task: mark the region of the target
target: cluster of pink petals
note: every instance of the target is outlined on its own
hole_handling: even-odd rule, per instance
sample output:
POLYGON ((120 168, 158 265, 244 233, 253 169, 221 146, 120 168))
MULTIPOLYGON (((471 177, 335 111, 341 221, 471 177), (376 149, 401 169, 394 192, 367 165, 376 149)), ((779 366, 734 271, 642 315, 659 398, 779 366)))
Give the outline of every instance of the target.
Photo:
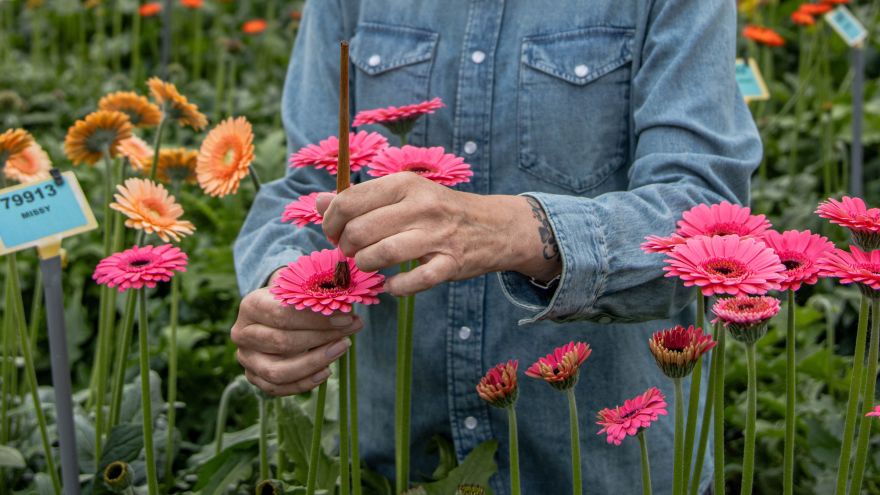
POLYGON ((547 355, 531 365, 524 374, 530 377, 543 380, 554 386, 565 388, 574 385, 579 368, 592 352, 588 344, 580 342, 571 342, 553 350, 552 354, 547 355))
POLYGON ((743 295, 731 298, 720 298, 713 306, 712 311, 718 318, 712 322, 720 321, 726 325, 733 324, 744 326, 750 326, 764 323, 780 312, 780 301, 774 297, 766 296, 747 296, 743 295))
POLYGON ((880 234, 880 208, 869 208, 861 198, 844 196, 841 201, 830 198, 820 204, 816 211, 819 216, 828 220, 832 223, 839 225, 854 231, 871 232, 871 233, 880 234))
POLYGON ((664 396, 656 387, 652 387, 642 394, 626 401, 623 406, 619 406, 613 409, 604 409, 598 412, 597 423, 603 427, 597 434, 607 434, 606 440, 608 444, 620 445, 627 436, 633 436, 637 434, 643 429, 648 427, 662 415, 667 415, 667 404, 664 396))
POLYGON ((678 223, 678 228, 676 233, 685 238, 700 236, 714 236, 737 235, 741 237, 758 237, 772 226, 764 215, 752 215, 750 208, 732 204, 725 201, 718 204, 707 205, 700 204, 682 214, 682 218, 678 223))
POLYGON ((873 291, 880 291, 880 250, 865 252, 853 245, 849 252, 836 248, 826 253, 825 257, 818 261, 821 275, 840 279, 841 283, 845 284, 856 283, 873 291))
POLYGON ((151 288, 155 287, 158 282, 166 282, 170 280, 176 271, 182 272, 186 270, 188 258, 180 249, 169 244, 154 247, 149 245, 141 247, 136 246, 132 248, 112 255, 100 261, 91 277, 99 284, 106 285, 111 288, 116 287, 120 293, 129 289, 140 289, 145 286, 151 288))
MULTIPOLYGON (((310 144, 290 156, 289 163, 290 168, 299 168, 313 166, 318 169, 326 169, 329 174, 337 174, 339 146, 339 140, 335 135, 321 141, 317 144, 310 144)), ((376 156, 382 150, 388 146, 387 139, 379 133, 362 131, 355 133, 350 133, 349 141, 350 159, 350 171, 355 172, 368 165, 376 156)))
POLYGON ((453 154, 446 153, 442 147, 435 147, 425 148, 406 145, 401 148, 391 147, 385 149, 375 157, 367 173, 375 178, 401 172, 412 172, 445 186, 451 186, 468 181, 473 174, 470 165, 464 163, 464 159, 453 154))
POLYGON ((668 376, 672 378, 681 378, 690 374, 700 357, 714 347, 716 344, 711 335, 703 333, 703 329, 692 325, 686 328, 680 325, 670 328, 655 332, 649 340, 649 348, 658 366, 668 376))
POLYGON ((335 311, 350 312, 353 304, 358 303, 367 305, 379 303, 378 295, 383 291, 384 276, 374 272, 364 272, 358 269, 353 259, 347 258, 338 250, 326 249, 302 256, 282 269, 269 290, 284 305, 293 306, 298 310, 308 309, 328 316, 335 311), (337 287, 333 281, 337 262, 347 261, 350 271, 350 284, 346 287, 337 287))
POLYGON ((876 405, 872 410, 865 414, 866 417, 880 417, 880 405, 876 405))
POLYGON ((785 267, 780 261, 778 256, 762 242, 751 238, 742 238, 736 235, 710 237, 701 236, 688 239, 685 243, 674 248, 665 261, 669 265, 663 268, 667 277, 680 277, 686 286, 699 286, 705 296, 720 294, 736 295, 745 294, 764 294, 770 290, 779 289, 781 283, 785 278, 785 267))
POLYGON ((439 96, 432 99, 414 104, 397 107, 391 106, 383 108, 361 111, 356 115, 352 125, 355 127, 371 124, 386 124, 408 119, 414 119, 425 114, 432 114, 436 110, 445 106, 439 96))
POLYGON ((653 235, 646 236, 646 241, 641 244, 641 249, 646 253, 667 253, 672 251, 677 246, 685 243, 688 239, 677 234, 672 234, 671 236, 665 237, 653 235))
MULTIPOLYGON (((315 192, 310 194, 302 196, 296 200, 286 205, 281 218, 282 222, 288 222, 293 223, 299 227, 303 227, 309 224, 321 225, 324 217, 317 211, 316 204, 316 199, 320 192, 315 192)), ((325 194, 336 194, 334 191, 325 194)))
POLYGON ((785 280, 780 283, 782 290, 798 290, 802 284, 814 285, 819 280, 819 268, 817 261, 835 246, 823 236, 806 231, 789 230, 782 233, 772 230, 767 230, 763 236, 763 240, 777 255, 786 267, 785 280))
POLYGON ((506 407, 514 403, 518 394, 517 374, 518 366, 518 360, 511 360, 506 363, 499 364, 492 368, 480 381, 476 387, 477 392, 480 397, 491 405, 501 408, 506 407))

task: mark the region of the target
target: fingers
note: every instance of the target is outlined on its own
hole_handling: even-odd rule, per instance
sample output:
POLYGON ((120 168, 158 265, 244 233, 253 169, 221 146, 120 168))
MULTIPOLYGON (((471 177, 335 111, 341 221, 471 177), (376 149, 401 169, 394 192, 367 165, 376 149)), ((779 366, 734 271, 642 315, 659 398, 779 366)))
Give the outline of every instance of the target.
POLYGON ((246 370, 245 375, 249 382, 261 389, 263 392, 276 397, 300 394, 310 391, 324 382, 330 377, 331 373, 329 369, 325 369, 312 376, 294 383, 282 385, 275 385, 246 370))
POLYGON ((345 226, 338 240, 338 246, 346 256, 352 257, 361 250, 382 240, 411 229, 420 219, 424 219, 426 215, 412 204, 402 203, 397 203, 370 211, 349 221, 345 226))
POLYGON ((310 311, 301 311, 281 305, 267 287, 252 292, 245 297, 240 304, 239 312, 235 327, 243 327, 255 323, 283 330, 316 330, 338 328, 343 328, 351 325, 355 317, 351 315, 340 314, 329 317, 310 311))
POLYGON ((263 353, 284 356, 293 356, 328 343, 356 333, 363 329, 364 325, 360 318, 353 318, 350 325, 341 328, 314 330, 283 330, 256 323, 252 324, 234 326, 231 335, 232 341, 240 348, 263 353))
POLYGON ((387 280, 385 286, 388 292, 396 296, 405 296, 426 290, 446 281, 454 279, 459 270, 459 265, 451 256, 440 254, 432 258, 426 263, 417 267, 411 271, 399 274, 387 280))
POLYGON ((243 349, 238 349, 237 356, 240 363, 245 369, 251 381, 265 391, 277 395, 288 395, 294 393, 300 393, 314 387, 326 378, 325 373, 330 364, 347 352, 351 344, 350 339, 344 338, 329 343, 294 357, 284 357, 243 349))
POLYGON ((357 251, 354 257, 356 264, 361 271, 371 272, 396 265, 406 261, 419 259, 430 253, 435 246, 433 241, 434 237, 423 230, 419 229, 399 233, 382 239, 375 243, 357 251))
POLYGON ((430 182, 411 173, 398 173, 368 181, 351 187, 336 196, 330 203, 323 215, 322 227, 325 234, 332 242, 339 239, 347 223, 351 220, 368 212, 382 207, 400 202, 412 186, 422 180, 430 182))

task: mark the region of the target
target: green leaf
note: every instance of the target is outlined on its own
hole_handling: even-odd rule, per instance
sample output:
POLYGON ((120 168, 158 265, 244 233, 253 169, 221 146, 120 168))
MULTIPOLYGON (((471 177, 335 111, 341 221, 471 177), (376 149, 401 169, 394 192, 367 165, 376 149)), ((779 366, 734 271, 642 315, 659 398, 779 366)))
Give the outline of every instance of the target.
POLYGON ((99 476, 106 466, 115 461, 119 461, 130 463, 137 459, 139 454, 143 447, 143 431, 142 426, 133 423, 116 425, 110 432, 105 442, 99 467, 97 471, 99 476))
POLYGON ((459 465, 456 457, 454 447, 451 441, 441 435, 436 435, 431 438, 431 443, 430 452, 437 451, 439 458, 438 465, 432 475, 433 479, 438 480, 442 479, 448 476, 449 472, 459 465))
POLYGON ((197 471, 198 479, 194 491, 202 495, 221 495, 226 493, 230 484, 234 485, 250 477, 252 473, 252 464, 257 454, 257 441, 243 442, 225 450, 207 462, 197 471))
POLYGON ((492 493, 489 487, 489 480, 497 471, 497 465, 494 458, 498 445, 497 441, 492 440, 480 444, 472 451, 468 455, 460 465, 450 471, 447 477, 442 480, 422 485, 427 495, 445 495, 454 494, 460 484, 471 484, 485 487, 487 495, 492 493))
MULTIPOLYGON (((286 421, 282 421, 283 435, 283 446, 285 454, 293 460, 294 466, 294 476, 297 481, 305 483, 308 474, 309 462, 309 453, 313 428, 313 423, 300 404, 296 401, 284 401, 278 403, 283 407, 286 421)), ((339 469, 339 463, 328 455, 322 447, 319 453, 317 471, 317 487, 332 491, 336 485, 339 469)), ((326 434, 329 426, 325 421, 322 434, 326 434)))
POLYGON ((18 450, 12 447, 4 445, 0 445, 0 467, 17 468, 23 468, 26 464, 23 456, 18 450))

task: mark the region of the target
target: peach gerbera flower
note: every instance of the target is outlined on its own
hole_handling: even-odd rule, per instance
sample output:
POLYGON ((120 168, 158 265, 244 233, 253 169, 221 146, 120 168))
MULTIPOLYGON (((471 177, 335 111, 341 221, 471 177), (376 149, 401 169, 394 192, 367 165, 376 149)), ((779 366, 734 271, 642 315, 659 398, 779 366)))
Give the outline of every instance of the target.
POLYGON ((104 96, 99 100, 98 107, 101 110, 118 111, 126 114, 134 126, 144 128, 155 127, 161 120, 162 114, 160 109, 145 97, 132 92, 123 92, 121 91, 108 94, 104 96))
POLYGON ((100 261, 91 277, 99 284, 113 288, 117 286, 119 292, 131 289, 140 289, 145 286, 149 288, 154 288, 158 282, 168 282, 173 276, 175 272, 185 272, 188 258, 180 249, 169 244, 155 247, 150 245, 141 247, 135 246, 128 250, 114 254, 100 261))
POLYGON ((182 237, 192 234, 196 227, 189 221, 179 220, 183 213, 183 209, 168 192, 163 186, 146 179, 130 178, 121 185, 117 186, 118 193, 114 195, 115 200, 109 207, 120 212, 128 218, 125 222, 126 227, 142 230, 148 234, 155 234, 166 243, 171 239, 178 242, 182 237))
POLYGON ((563 346, 556 348, 553 352, 540 359, 531 365, 525 373, 529 377, 543 380, 558 390, 566 390, 574 386, 577 382, 579 368, 590 355, 592 351, 588 343, 576 342, 571 342, 563 346))
POLYGON ((179 93, 176 87, 173 83, 165 82, 155 76, 147 81, 150 90, 153 97, 169 118, 177 121, 180 126, 189 126, 198 131, 206 127, 208 123, 206 116, 200 112, 195 104, 190 103, 186 97, 179 93))
POLYGON ((118 153, 129 161, 133 169, 143 173, 148 173, 152 163, 153 154, 153 150, 143 139, 133 134, 131 137, 121 141, 117 147, 118 153))
POLYGON ((206 193, 211 196, 223 196, 237 192, 241 180, 248 174, 250 166, 254 158, 253 131, 250 123, 243 117, 226 119, 215 127, 208 135, 203 142, 197 160, 196 174, 199 184, 206 193))
POLYGON ((0 134, 0 167, 10 157, 25 150, 33 142, 33 138, 28 132, 23 129, 10 129, 0 134))
POLYGON ((197 151, 184 148, 161 149, 157 164, 156 179, 166 183, 180 183, 184 182, 192 184, 196 182, 196 170, 198 154, 197 151))
POLYGON ((607 408, 598 412, 597 423, 603 427, 597 434, 606 434, 606 440, 608 444, 620 445, 627 436, 633 436, 648 427, 662 415, 667 415, 667 404, 664 396, 657 387, 652 387, 644 393, 631 399, 626 400, 623 406, 619 406, 613 409, 607 408))
POLYGON ((7 161, 3 171, 6 178, 22 183, 27 183, 41 181, 50 178, 50 170, 52 166, 51 160, 45 150, 33 140, 30 145, 22 151, 11 156, 7 161))
POLYGON ((515 403, 518 395, 517 375, 518 365, 518 360, 511 360, 506 363, 499 364, 492 368, 480 381, 476 387, 479 396, 491 405, 500 408, 505 408, 515 403))
POLYGON ((132 125, 128 116, 122 112, 99 110, 90 114, 70 127, 65 138, 64 147, 65 154, 76 165, 83 163, 93 165, 103 157, 105 153, 111 157, 117 156, 119 143, 132 136, 132 125))

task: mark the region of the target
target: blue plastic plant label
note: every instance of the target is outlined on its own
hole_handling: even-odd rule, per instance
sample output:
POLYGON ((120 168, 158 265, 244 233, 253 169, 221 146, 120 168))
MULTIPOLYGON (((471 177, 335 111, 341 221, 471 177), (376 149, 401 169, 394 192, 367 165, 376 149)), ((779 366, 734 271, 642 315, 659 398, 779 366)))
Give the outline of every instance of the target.
POLYGON ((853 15, 849 9, 842 5, 824 15, 825 19, 840 36, 849 46, 859 46, 866 39, 868 32, 859 20, 853 15))
POLYGON ((97 223, 79 184, 73 172, 66 172, 59 175, 57 180, 53 178, 40 182, 18 185, 0 190, 0 255, 33 247, 59 242, 64 238, 97 228, 97 223))
POLYGON ((757 64, 753 58, 747 60, 737 58, 735 66, 735 78, 741 92, 746 102, 755 101, 760 101, 769 99, 769 91, 765 83, 757 64))

